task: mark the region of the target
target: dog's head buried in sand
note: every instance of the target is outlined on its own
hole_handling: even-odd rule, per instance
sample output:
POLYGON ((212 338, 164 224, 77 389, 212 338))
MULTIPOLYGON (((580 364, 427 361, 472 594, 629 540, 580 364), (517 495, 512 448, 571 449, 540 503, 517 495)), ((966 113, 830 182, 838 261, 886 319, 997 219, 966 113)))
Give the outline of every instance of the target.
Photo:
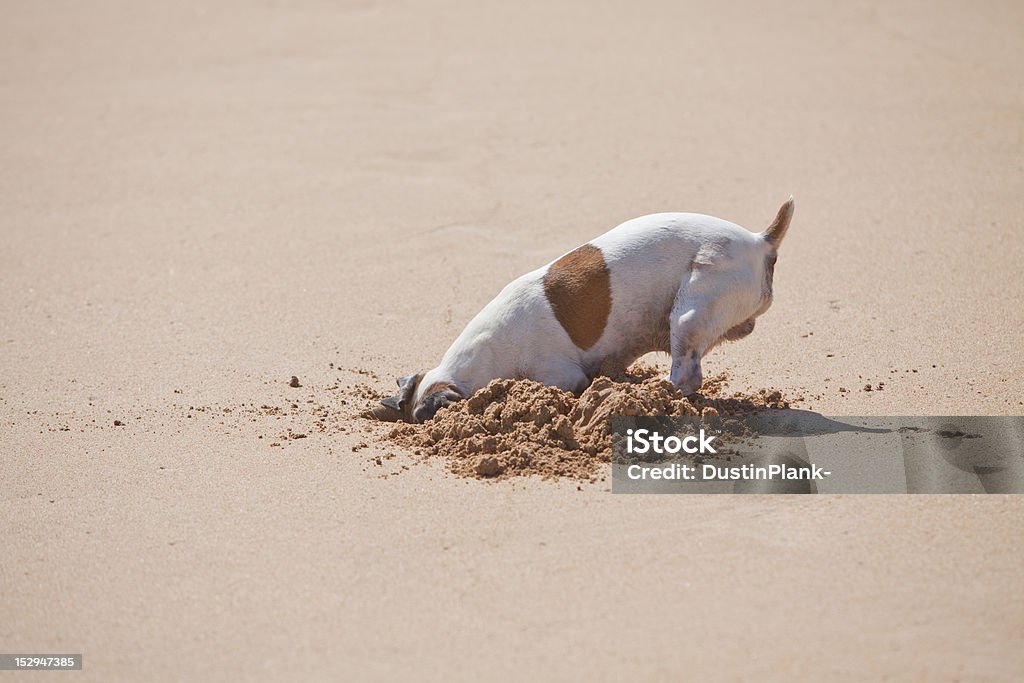
POLYGON ((772 304, 774 264, 795 208, 790 197, 767 229, 757 234, 724 220, 702 214, 660 213, 633 219, 507 285, 466 327, 433 370, 398 379, 399 393, 382 401, 375 413, 378 419, 421 423, 430 419, 442 407, 465 398, 498 378, 524 378, 579 393, 599 374, 615 375, 647 352, 662 351, 671 354, 670 381, 688 394, 698 391, 702 383, 701 358, 720 342, 738 340, 752 333, 756 319, 772 304))

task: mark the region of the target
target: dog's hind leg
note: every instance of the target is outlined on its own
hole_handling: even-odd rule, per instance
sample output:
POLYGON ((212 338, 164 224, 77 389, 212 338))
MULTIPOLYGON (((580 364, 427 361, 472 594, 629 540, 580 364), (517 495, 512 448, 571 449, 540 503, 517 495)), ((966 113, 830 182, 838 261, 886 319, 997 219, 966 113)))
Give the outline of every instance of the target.
POLYGON ((579 393, 589 385, 590 380, 579 364, 569 359, 559 357, 542 359, 535 362, 531 371, 528 376, 544 384, 557 387, 563 390, 575 393, 579 393))

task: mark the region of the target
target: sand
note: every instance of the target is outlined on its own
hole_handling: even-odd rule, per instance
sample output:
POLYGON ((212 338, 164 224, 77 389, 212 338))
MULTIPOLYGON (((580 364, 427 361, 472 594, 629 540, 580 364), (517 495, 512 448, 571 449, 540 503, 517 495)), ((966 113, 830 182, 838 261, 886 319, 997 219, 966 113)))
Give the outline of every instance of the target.
POLYGON ((8 3, 0 23, 0 483, 0 643, 7 652, 82 652, 81 681, 518 678, 1020 680, 1024 675, 1024 546, 1020 497, 713 497, 611 495, 606 481, 512 477, 496 481, 454 476, 447 463, 391 444, 353 414, 394 388, 394 378, 431 367, 470 317, 511 280, 632 216, 664 210, 706 211, 759 231, 791 193, 798 207, 775 272, 775 303, 750 338, 715 350, 705 361, 705 376, 728 372, 731 393, 774 387, 820 414, 1020 414, 1024 409, 1022 136, 1021 3, 755 3, 342 4, 8 3))
POLYGON ((433 419, 423 424, 401 424, 383 434, 385 439, 415 452, 446 460, 449 470, 456 476, 496 479, 529 476, 551 479, 567 478, 594 482, 605 479, 612 456, 611 421, 612 416, 702 416, 707 417, 749 415, 762 411, 787 408, 791 405, 778 390, 763 389, 752 395, 726 392, 727 378, 724 374, 706 381, 700 393, 688 397, 666 380, 657 367, 639 363, 617 378, 598 376, 579 396, 529 380, 495 380, 466 399, 438 412, 433 419))

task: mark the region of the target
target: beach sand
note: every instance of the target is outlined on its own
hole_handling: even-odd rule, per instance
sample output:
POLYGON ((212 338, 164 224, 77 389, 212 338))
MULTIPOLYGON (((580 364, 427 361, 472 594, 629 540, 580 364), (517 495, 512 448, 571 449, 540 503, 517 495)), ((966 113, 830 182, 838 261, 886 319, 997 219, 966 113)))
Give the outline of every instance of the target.
POLYGON ((632 216, 661 211, 703 211, 761 231, 791 193, 798 207, 775 272, 775 303, 748 339, 716 349, 705 361, 705 375, 726 371, 738 392, 776 386, 822 415, 1020 415, 1024 410, 1022 227, 1024 223, 1024 56, 1021 3, 920 2, 432 3, 79 3, 6 3, 0 23, 0 534, 0 650, 83 653, 82 681, 395 679, 1020 680, 1024 675, 1024 502, 1013 496, 612 496, 608 481, 473 481, 387 444, 351 415, 402 375, 432 367, 464 324, 508 282, 632 216))

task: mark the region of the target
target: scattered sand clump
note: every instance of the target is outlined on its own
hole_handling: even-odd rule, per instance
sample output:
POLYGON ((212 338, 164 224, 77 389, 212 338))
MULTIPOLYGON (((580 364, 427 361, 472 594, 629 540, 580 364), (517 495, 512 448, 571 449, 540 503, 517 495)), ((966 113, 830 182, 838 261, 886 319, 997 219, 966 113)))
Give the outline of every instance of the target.
POLYGON ((404 447, 434 457, 444 457, 455 474, 468 477, 503 478, 525 475, 595 481, 601 464, 611 461, 611 416, 663 415, 668 416, 715 416, 746 415, 763 410, 789 407, 779 391, 762 390, 754 396, 726 395, 724 374, 705 381, 702 394, 686 397, 671 383, 655 377, 655 369, 641 367, 620 378, 599 377, 579 396, 529 380, 495 380, 465 400, 439 411, 429 423, 396 425, 386 438, 404 447))

